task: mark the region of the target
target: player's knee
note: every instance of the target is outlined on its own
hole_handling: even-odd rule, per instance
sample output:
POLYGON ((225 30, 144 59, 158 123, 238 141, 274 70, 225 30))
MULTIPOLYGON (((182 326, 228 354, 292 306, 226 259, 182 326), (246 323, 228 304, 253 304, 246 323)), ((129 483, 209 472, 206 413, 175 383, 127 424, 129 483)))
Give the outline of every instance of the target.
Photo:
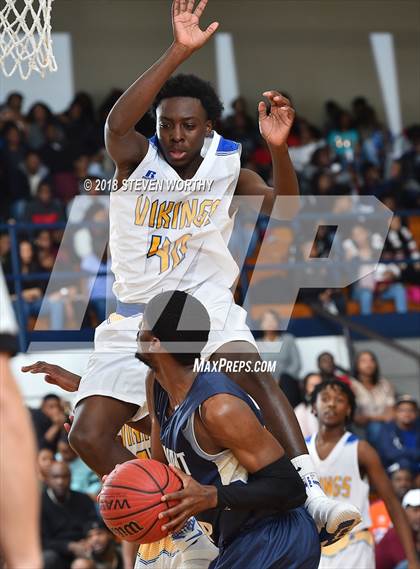
POLYGON ((70 445, 76 453, 82 457, 87 455, 92 456, 105 452, 102 446, 107 446, 102 441, 103 437, 98 432, 94 425, 87 425, 81 422, 76 422, 71 428, 68 439, 70 445))

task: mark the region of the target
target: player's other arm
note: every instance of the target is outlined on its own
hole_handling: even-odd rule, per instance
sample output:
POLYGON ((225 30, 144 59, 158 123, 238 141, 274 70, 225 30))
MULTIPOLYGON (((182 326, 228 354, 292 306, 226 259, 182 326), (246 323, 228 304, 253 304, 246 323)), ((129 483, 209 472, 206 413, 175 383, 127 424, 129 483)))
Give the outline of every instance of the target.
POLYGON ((105 137, 107 150, 117 166, 121 168, 130 163, 138 164, 147 152, 148 142, 145 138, 134 130, 135 124, 141 119, 151 106, 157 94, 167 80, 181 64, 206 43, 218 27, 218 22, 213 22, 204 32, 200 28, 200 19, 208 0, 201 0, 194 10, 194 0, 173 0, 172 7, 173 42, 166 52, 124 92, 112 109, 107 119, 105 127, 105 137))
POLYGON ((147 404, 149 412, 149 417, 151 432, 151 450, 152 458, 161 462, 167 464, 166 458, 160 438, 160 425, 155 413, 153 388, 155 379, 153 370, 149 372, 146 378, 146 392, 147 404))
POLYGON ((375 450, 365 441, 360 441, 358 445, 358 459, 361 466, 367 473, 371 485, 375 487, 378 494, 384 502, 399 537, 409 563, 409 569, 419 569, 420 566, 418 562, 414 543, 410 526, 405 513, 400 503, 384 470, 379 457, 375 450))

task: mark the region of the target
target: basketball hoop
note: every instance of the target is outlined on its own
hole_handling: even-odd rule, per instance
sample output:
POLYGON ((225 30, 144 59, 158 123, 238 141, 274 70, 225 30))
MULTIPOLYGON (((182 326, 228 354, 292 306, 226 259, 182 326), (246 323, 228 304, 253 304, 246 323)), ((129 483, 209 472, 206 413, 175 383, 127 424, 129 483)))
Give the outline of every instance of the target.
POLYGON ((0 67, 8 78, 18 69, 22 79, 27 79, 32 71, 39 72, 43 78, 46 71, 56 71, 57 67, 52 48, 51 31, 51 5, 53 0, 1 0, 6 3, 0 9, 0 67))

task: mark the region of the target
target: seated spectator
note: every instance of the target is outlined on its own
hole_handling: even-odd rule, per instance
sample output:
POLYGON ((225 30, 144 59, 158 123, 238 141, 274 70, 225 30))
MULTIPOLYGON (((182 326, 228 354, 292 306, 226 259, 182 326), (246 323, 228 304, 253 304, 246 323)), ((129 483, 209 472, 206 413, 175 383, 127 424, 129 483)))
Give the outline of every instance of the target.
POLYGON ((41 162, 40 155, 36 152, 32 150, 27 152, 24 162, 21 166, 23 172, 26 177, 30 192, 30 195, 32 198, 36 196, 37 192, 40 182, 44 180, 48 176, 49 172, 48 168, 41 162))
POLYGON ((43 162, 49 169, 52 176, 58 172, 71 171, 72 165, 66 151, 66 142, 64 138, 63 132, 54 121, 47 124, 45 130, 45 144, 39 149, 39 153, 43 162))
POLYGON ((85 154, 81 154, 73 160, 73 171, 64 171, 55 173, 53 178, 57 196, 64 204, 68 204, 74 197, 84 192, 84 180, 88 177, 89 157, 85 154))
POLYGON ((319 132, 304 119, 299 121, 298 129, 298 133, 300 141, 300 146, 295 146, 290 148, 289 153, 292 162, 295 169, 300 174, 309 164, 314 152, 319 148, 325 145, 325 141, 320 139, 319 132))
POLYGON ((64 427, 66 419, 60 398, 56 395, 51 393, 44 396, 39 409, 30 408, 31 416, 38 445, 38 448, 50 448, 54 454, 57 449, 57 444, 64 427))
POLYGON ((343 247, 346 259, 359 264, 359 278, 353 288, 353 296, 360 304, 361 315, 370 315, 372 312, 372 306, 375 295, 384 300, 393 300, 395 304, 395 308, 398 313, 407 313, 407 301, 405 288, 399 280, 400 276, 400 272, 398 266, 390 264, 381 264, 377 265, 376 270, 368 273, 369 268, 374 269, 376 265, 365 263, 377 257, 374 249, 382 249, 382 244, 378 236, 370 236, 366 228, 361 225, 357 225, 353 227, 351 234, 351 239, 346 239, 343 243, 343 247))
POLYGON ((419 209, 420 206, 420 125, 416 124, 406 130, 407 137, 411 145, 411 149, 404 153, 402 157, 398 160, 396 173, 398 178, 401 182, 405 196, 404 205, 408 208, 419 209))
MULTIPOLYGON (((92 247, 92 252, 81 259, 81 270, 90 275, 85 283, 86 291, 89 298, 89 303, 88 307, 93 310, 97 320, 100 322, 106 318, 107 314, 107 307, 113 304, 115 298, 112 291, 113 277, 111 270, 111 260, 108 255, 106 248, 108 229, 108 210, 103 207, 101 203, 95 201, 87 213, 86 217, 93 224, 90 228, 92 247)), ((112 307, 108 312, 113 312, 113 306, 112 307)))
POLYGON ((280 331, 280 324, 278 316, 275 312, 269 310, 264 313, 261 319, 260 326, 263 333, 262 339, 257 342, 260 353, 263 360, 276 362, 276 368, 273 376, 279 383, 290 403, 294 408, 301 400, 301 396, 298 383, 298 379, 301 366, 301 360, 299 352, 297 348, 294 336, 280 331))
POLYGON ((101 488, 101 483, 98 476, 88 467, 71 447, 68 441, 67 433, 63 433, 57 445, 57 459, 62 461, 69 467, 71 474, 71 484, 70 489, 74 491, 81 492, 90 496, 95 501, 98 494, 101 488))
POLYGON ((386 379, 381 377, 378 361, 375 355, 369 351, 362 351, 357 354, 355 361, 352 383, 352 388, 355 394, 357 407, 354 422, 361 427, 365 427, 367 439, 375 446, 382 427, 383 422, 391 421, 394 417, 394 408, 395 402, 394 389, 391 383, 386 379))
POLYGON ((415 474, 420 473, 420 421, 417 401, 409 395, 398 396, 395 406, 395 419, 387 423, 383 423, 377 443, 377 450, 385 467, 387 468, 396 463, 406 466, 411 471, 415 474))
POLYGON ((38 473, 38 479, 43 487, 46 482, 49 470, 54 461, 54 454, 50 447, 41 447, 38 451, 37 461, 38 473))
POLYGON ((399 268, 401 271, 401 282, 416 285, 420 285, 420 252, 417 244, 409 228, 402 223, 401 217, 394 215, 391 221, 390 229, 385 241, 383 256, 384 259, 399 262, 399 268), (401 262, 407 260, 411 261, 411 264, 401 262))
MULTIPOLYGON (((392 525, 391 519, 384 503, 380 498, 371 502, 369 510, 372 523, 370 530, 373 534, 375 543, 377 543, 381 540, 392 525)), ((401 502, 406 493, 413 488, 413 476, 411 471, 400 467, 400 465, 394 465, 394 468, 390 468, 387 470, 395 493, 401 502)))
POLYGON ((359 191, 360 195, 365 196, 373 195, 379 199, 390 189, 389 184, 385 181, 381 175, 380 169, 378 165, 371 162, 366 162, 361 166, 362 184, 359 191))
MULTIPOLYGON (((15 293, 15 288, 13 283, 9 283, 9 288, 15 309, 19 319, 19 308, 24 313, 22 314, 23 320, 22 325, 27 326, 29 316, 37 317, 42 307, 42 316, 49 316, 51 329, 58 330, 62 330, 64 325, 64 304, 60 297, 47 297, 43 296, 49 279, 39 280, 24 279, 21 284, 22 289, 21 296, 21 302, 19 302, 15 293)), ((31 273, 44 272, 41 266, 35 259, 33 247, 29 241, 23 241, 19 244, 20 262, 20 271, 21 275, 31 275, 31 273)))
POLYGON ((342 163, 345 164, 353 163, 360 152, 359 134, 352 124, 352 118, 349 112, 345 111, 341 111, 338 117, 338 128, 333 130, 328 134, 327 141, 331 148, 342 163))
POLYGON ((43 180, 39 185, 37 190, 35 199, 29 202, 25 211, 24 221, 36 224, 45 224, 56 223, 61 221, 65 221, 64 211, 59 201, 54 198, 51 185, 47 180, 43 180))
MULTIPOLYGON (((397 567, 404 567, 408 569, 409 565, 398 565, 406 559, 403 547, 394 527, 391 527, 376 547, 375 555, 376 559, 376 569, 396 569, 397 567)), ((420 559, 420 489, 415 489, 409 491, 404 497, 402 501, 402 505, 405 510, 412 531, 415 544, 417 549, 417 553, 420 559)))
POLYGON ((11 246, 10 237, 8 232, 4 233, 0 233, 0 264, 6 274, 10 266, 10 254, 11 246))
POLYGON ((41 507, 41 522, 42 544, 44 555, 45 569, 69 569, 71 563, 74 558, 86 556, 85 527, 88 522, 92 522, 98 519, 94 503, 87 495, 70 490, 71 476, 68 466, 63 463, 55 462, 50 468, 47 480, 47 487, 42 494, 41 507))
POLYGON ((320 374, 311 372, 307 374, 303 379, 304 401, 295 407, 294 411, 303 435, 305 438, 317 432, 318 430, 318 421, 313 412, 311 401, 311 396, 315 388, 322 380, 320 374))
POLYGON ((317 363, 322 381, 335 380, 339 380, 351 386, 351 381, 348 375, 344 374, 339 368, 336 363, 333 355, 329 352, 322 352, 317 359, 317 363))
POLYGON ((114 539, 113 535, 107 527, 102 521, 90 523, 86 528, 86 546, 90 559, 94 561, 97 569, 123 569, 124 567, 123 559, 120 551, 114 539))
POLYGON ((46 142, 45 132, 47 124, 52 120, 53 116, 51 111, 48 106, 40 102, 36 102, 29 110, 27 117, 27 141, 30 148, 34 150, 40 149, 46 142))

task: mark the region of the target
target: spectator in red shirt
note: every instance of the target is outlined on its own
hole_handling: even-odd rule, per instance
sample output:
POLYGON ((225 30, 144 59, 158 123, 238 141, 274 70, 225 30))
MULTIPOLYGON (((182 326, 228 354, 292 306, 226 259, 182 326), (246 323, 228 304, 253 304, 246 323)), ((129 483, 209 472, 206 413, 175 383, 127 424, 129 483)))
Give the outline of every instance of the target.
POLYGON ((336 363, 332 354, 328 352, 322 352, 318 357, 317 362, 320 374, 322 381, 335 380, 339 380, 345 383, 351 387, 351 382, 350 378, 346 375, 338 371, 338 367, 336 363))
POLYGON ((37 224, 46 224, 59 222, 65 220, 64 212, 60 203, 54 199, 51 185, 46 179, 40 182, 38 187, 35 199, 28 204, 25 213, 25 221, 37 224))

